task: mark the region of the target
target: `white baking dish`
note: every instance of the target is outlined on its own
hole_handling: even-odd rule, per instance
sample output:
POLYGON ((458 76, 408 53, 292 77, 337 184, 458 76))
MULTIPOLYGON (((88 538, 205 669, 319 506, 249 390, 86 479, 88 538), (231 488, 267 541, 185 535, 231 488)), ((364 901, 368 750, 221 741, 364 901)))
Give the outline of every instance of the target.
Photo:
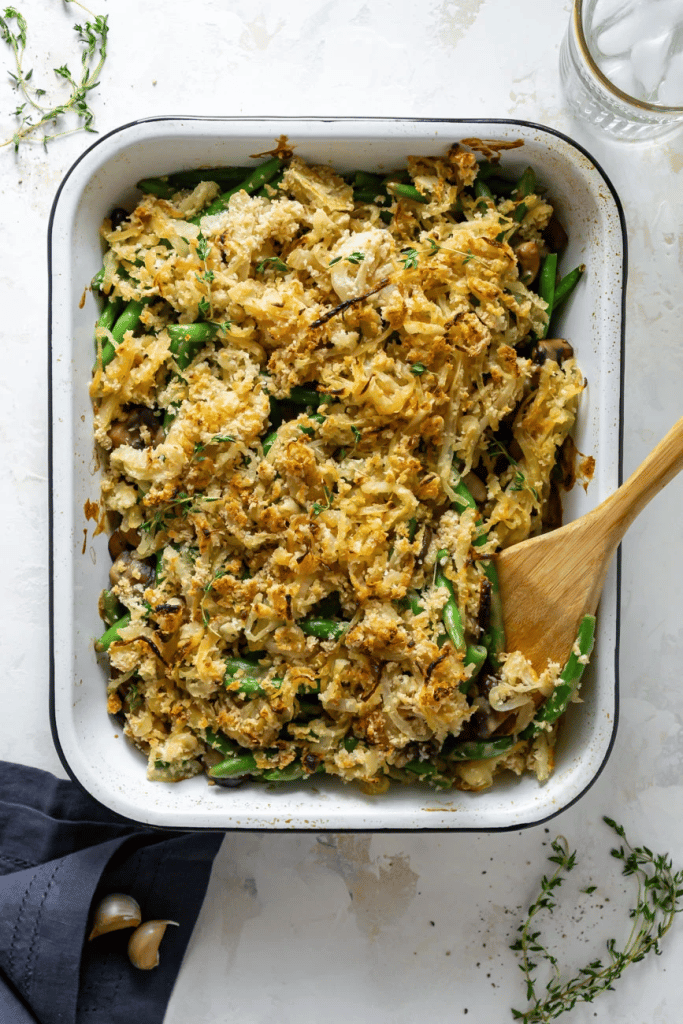
POLYGON ((524 146, 505 154, 505 167, 519 171, 531 163, 550 193, 571 240, 562 262, 564 270, 584 261, 588 269, 560 324, 560 332, 572 342, 587 380, 575 437, 580 452, 597 457, 596 474, 586 493, 578 486, 565 500, 565 521, 582 514, 603 500, 620 483, 622 317, 625 276, 625 233, 620 203, 605 175, 585 151, 557 132, 525 122, 403 119, 268 118, 246 119, 163 118, 131 123, 98 140, 72 167, 57 193, 49 228, 50 314, 52 651, 51 708, 54 739, 67 772, 95 798, 118 813, 142 823, 175 828, 385 830, 513 830, 543 821, 578 799, 597 777, 611 749, 617 721, 619 588, 617 564, 610 570, 600 608, 596 650, 582 688, 583 703, 572 706, 562 729, 554 774, 544 786, 531 777, 502 781, 478 795, 396 786, 386 795, 371 797, 331 779, 270 789, 255 783, 231 790, 209 785, 203 775, 174 785, 146 781, 144 760, 105 709, 105 672, 96 659, 92 640, 103 630, 96 604, 110 568, 105 535, 96 535, 88 504, 98 500, 99 483, 93 448, 88 387, 93 358, 93 326, 99 310, 88 285, 101 262, 100 223, 113 207, 135 205, 137 180, 182 168, 250 163, 250 155, 272 149, 276 138, 285 134, 303 158, 345 169, 391 169, 409 154, 440 154, 454 141, 470 137, 524 141, 524 146))

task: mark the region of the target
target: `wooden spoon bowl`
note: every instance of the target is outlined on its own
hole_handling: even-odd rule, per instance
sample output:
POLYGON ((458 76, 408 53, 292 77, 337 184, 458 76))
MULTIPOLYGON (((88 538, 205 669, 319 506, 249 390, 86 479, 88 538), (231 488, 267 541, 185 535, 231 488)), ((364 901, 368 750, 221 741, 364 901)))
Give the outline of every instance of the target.
POLYGON ((595 614, 610 563, 627 529, 652 498, 683 468, 683 419, 680 419, 638 468, 618 490, 588 514, 552 532, 521 542, 499 553, 496 562, 499 577, 508 651, 521 650, 539 672, 552 660, 564 665, 570 653, 583 615, 595 614))

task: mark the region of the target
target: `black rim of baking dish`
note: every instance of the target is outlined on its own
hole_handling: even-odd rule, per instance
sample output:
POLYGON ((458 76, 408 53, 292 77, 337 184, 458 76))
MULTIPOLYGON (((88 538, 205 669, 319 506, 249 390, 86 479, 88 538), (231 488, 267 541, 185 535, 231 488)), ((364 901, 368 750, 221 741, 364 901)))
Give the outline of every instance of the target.
MULTIPOLYGON (((335 117, 319 116, 257 116, 213 117, 170 115, 138 119, 119 126, 100 137, 76 159, 64 176, 55 194, 48 223, 47 241, 48 273, 48 503, 49 526, 48 549, 49 643, 49 714, 53 742, 65 772, 91 799, 95 799, 71 767, 60 742, 56 718, 55 695, 55 634, 54 611, 53 394, 52 361, 53 295, 54 290, 52 237, 55 216, 60 197, 70 177, 83 160, 108 139, 136 127, 156 123, 224 123, 230 125, 268 123, 272 124, 347 125, 368 122, 380 124, 441 125, 455 129, 459 124, 520 126, 554 136, 586 157, 601 176, 613 199, 620 223, 623 250, 621 270, 622 279, 620 319, 619 404, 617 466, 618 485, 623 481, 623 435, 625 328, 625 299, 628 265, 627 234, 623 207, 611 180, 594 156, 580 144, 557 129, 535 122, 509 118, 438 118, 362 116, 335 117)), ((151 831, 188 832, 253 832, 269 834, 314 833, 493 833, 520 832, 546 823, 567 810, 586 794, 600 776, 611 754, 616 738, 619 715, 619 669, 621 593, 621 547, 616 553, 616 587, 614 673, 614 702, 612 728, 609 741, 600 765, 581 791, 557 809, 537 819, 508 825, 445 826, 401 828, 382 825, 357 828, 328 826, 319 828, 294 826, 288 828, 227 825, 203 825, 183 826, 161 825, 126 816, 107 808, 121 820, 132 821, 151 831)))

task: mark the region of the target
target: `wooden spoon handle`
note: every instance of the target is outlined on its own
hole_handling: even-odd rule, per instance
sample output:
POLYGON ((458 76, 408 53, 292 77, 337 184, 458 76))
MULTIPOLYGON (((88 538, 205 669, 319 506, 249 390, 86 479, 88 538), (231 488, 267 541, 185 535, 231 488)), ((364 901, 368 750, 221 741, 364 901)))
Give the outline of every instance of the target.
POLYGON ((621 487, 595 510, 596 517, 600 517, 603 528, 612 534, 614 546, 618 544, 631 524, 645 507, 683 468, 683 417, 672 428, 621 487))

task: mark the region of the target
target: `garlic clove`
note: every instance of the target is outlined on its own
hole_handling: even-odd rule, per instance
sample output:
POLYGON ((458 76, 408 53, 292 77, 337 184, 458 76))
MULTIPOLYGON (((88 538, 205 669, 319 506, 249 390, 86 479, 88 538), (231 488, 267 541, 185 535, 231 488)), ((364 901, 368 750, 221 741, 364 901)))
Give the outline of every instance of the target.
POLYGON ((178 926, 178 922, 166 920, 152 920, 138 926, 131 936, 128 945, 128 956, 134 966, 142 970, 151 970, 159 964, 159 947, 163 936, 168 925, 178 926))
POLYGON ((135 928, 141 923, 141 913, 139 905, 135 899, 125 894, 119 893, 114 893, 105 897, 96 908, 93 924, 93 928, 89 936, 89 940, 110 932, 126 928, 135 928))

